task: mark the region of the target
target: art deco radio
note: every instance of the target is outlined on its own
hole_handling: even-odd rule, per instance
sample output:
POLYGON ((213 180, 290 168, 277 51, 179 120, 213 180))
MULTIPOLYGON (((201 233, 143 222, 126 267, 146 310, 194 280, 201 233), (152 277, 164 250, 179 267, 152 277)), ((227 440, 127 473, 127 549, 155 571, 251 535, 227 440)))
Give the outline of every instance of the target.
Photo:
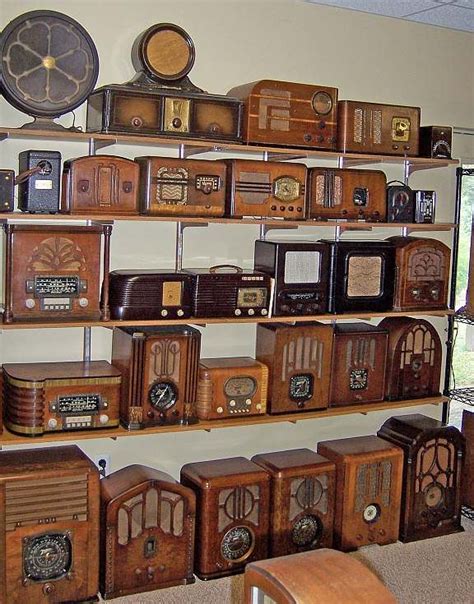
POLYGON ((333 532, 336 472, 334 463, 307 448, 255 455, 251 460, 262 467, 271 475, 270 498, 270 557, 276 557, 318 548, 332 548, 333 532))
POLYGON ((15 173, 13 170, 5 169, 0 169, 0 212, 12 212, 14 209, 14 197, 15 177, 15 173))
POLYGON ((395 236, 388 239, 395 247, 396 276, 393 303, 394 310, 446 309, 447 304, 450 262, 450 249, 443 243, 435 239, 395 236))
POLYGON ((386 400, 399 400, 435 396, 439 396, 439 391, 441 371, 442 349, 441 341, 436 330, 428 321, 419 318, 399 317, 384 318, 379 324, 379 327, 386 329, 389 335, 388 346, 385 396, 386 400))
POLYGON ((285 240, 279 241, 255 240, 254 265, 255 270, 267 273, 274 279, 273 305, 271 311, 273 316, 298 315, 314 315, 327 312, 328 290, 329 249, 327 245, 321 242, 285 240))
POLYGON ((16 180, 18 187, 18 207, 22 212, 39 213, 55 213, 59 212, 61 169, 61 154, 57 151, 47 151, 29 150, 19 153, 19 173, 16 180))
POLYGON ((403 491, 401 508, 400 531, 399 539, 404 542, 440 536, 464 530, 461 526, 461 485, 464 450, 464 438, 457 428, 446 425, 432 418, 419 414, 412 414, 389 418, 378 431, 378 436, 400 447, 404 452, 403 473, 403 491))
POLYGON ((248 562, 266 558, 268 554, 270 476, 263 468, 243 457, 188 463, 182 467, 180 480, 182 484, 193 489, 196 495, 196 531, 195 574, 201 579, 211 579, 242 572, 248 562))
POLYGON ((268 384, 268 369, 266 365, 249 357, 229 357, 227 358, 204 358, 200 360, 199 371, 199 378, 196 405, 196 411, 198 418, 203 420, 239 417, 253 415, 262 415, 266 414, 268 384))
POLYGON ((11 431, 29 436, 37 436, 47 432, 116 427, 119 423, 119 412, 121 373, 107 361, 89 361, 91 362, 27 363, 4 364, 5 424, 11 431))
POLYGON ((147 215, 172 216, 200 216, 223 217, 225 208, 226 172, 226 164, 222 161, 180 159, 161 157, 145 156, 134 158, 140 167, 140 213, 147 215))
POLYGON ((256 82, 240 85, 230 90, 228 94, 244 101, 243 138, 245 143, 334 150, 336 146, 338 88, 273 80, 261 80, 256 82))
POLYGON ((394 223, 414 223, 415 219, 415 205, 414 192, 411 188, 400 181, 390 181, 388 184, 386 193, 387 213, 387 222, 394 223))
POLYGON ((321 220, 335 219, 362 220, 373 222, 383 222, 386 218, 386 205, 385 201, 386 179, 384 172, 377 170, 326 168, 315 167, 308 170, 308 217, 312 219, 321 220))
POLYGON ((105 155, 81 157, 64 162, 61 202, 61 212, 73 214, 98 214, 131 215, 138 214, 138 200, 139 166, 134 161, 121 157, 105 155))
POLYGON ((424 126, 420 128, 420 156, 424 157, 446 159, 451 159, 452 135, 452 128, 443 126, 424 126))
POLYGON ((306 179, 307 169, 304 164, 285 162, 275 162, 251 160, 225 160, 228 168, 227 173, 226 216, 240 218, 245 216, 279 218, 295 220, 304 220, 306 216, 306 179))
POLYGON ((76 446, 62 446, 57 447, 5 452, 0 452, 0 528, 1 571, 0 576, 0 601, 5 604, 48 603, 95 601, 99 580, 99 506, 100 500, 99 473, 92 461, 76 446))
POLYGON ((427 223, 429 224, 434 223, 437 195, 435 191, 431 190, 414 190, 415 208, 415 223, 427 223))
POLYGON ((382 401, 384 399, 385 373, 387 356, 388 334, 387 330, 381 326, 375 326, 361 322, 353 323, 337 323, 334 328, 334 340, 331 373, 331 384, 330 407, 382 401))
POLYGON ((350 438, 319 442, 317 452, 336 463, 336 502, 334 528, 334 547, 342 551, 350 551, 365 545, 376 544, 383 545, 397 541, 398 537, 400 517, 400 503, 402 490, 403 450, 375 436, 362 436, 350 438))
POLYGON ((273 323, 257 325, 256 348, 256 358, 269 367, 268 399, 268 410, 270 414, 308 411, 327 408, 329 401, 329 395, 333 334, 332 326, 316 322, 301 322, 293 325, 273 323))
POLYGON ((466 446, 462 484, 462 503, 474 509, 474 413, 465 409, 463 410, 462 427, 462 433, 465 439, 466 446))
POLYGON ((47 321, 64 320, 109 320, 108 289, 109 243, 112 226, 50 226, 5 224, 4 228, 6 236, 5 279, 5 297, 4 322, 38 320, 47 321), (100 301, 101 234, 105 235, 102 258, 104 282, 100 301))
POLYGON ((339 101, 338 108, 338 150, 345 152, 354 152, 409 156, 419 156, 419 140, 420 108, 371 103, 359 101, 339 101))
POLYGON ((101 561, 100 590, 106 600, 126 595, 194 582, 193 569, 195 517, 195 496, 193 491, 183 486, 163 472, 141 465, 131 465, 115 472, 101 480, 101 561))
POLYGON ((145 428, 149 426, 183 423, 189 423, 193 421, 197 387, 200 350, 200 331, 188 326, 163 327, 114 328, 112 344, 112 364, 122 372, 122 390, 120 410, 120 422, 130 430, 145 428))

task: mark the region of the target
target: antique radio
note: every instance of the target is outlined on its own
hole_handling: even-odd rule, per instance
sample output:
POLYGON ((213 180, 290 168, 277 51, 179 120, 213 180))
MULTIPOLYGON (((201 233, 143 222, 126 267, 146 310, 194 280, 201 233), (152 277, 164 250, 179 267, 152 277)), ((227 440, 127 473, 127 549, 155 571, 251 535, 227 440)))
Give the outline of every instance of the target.
POLYGON ((15 178, 15 174, 13 170, 4 169, 0 169, 0 212, 12 212, 14 208, 14 194, 15 178))
POLYGON ((405 542, 440 536, 464 530, 461 526, 461 485, 464 448, 464 438, 456 427, 448 426, 437 420, 420 414, 413 414, 393 417, 385 421, 378 433, 380 437, 400 447, 404 452, 403 473, 403 492, 402 496, 399 540, 405 542))
POLYGON ((334 219, 363 220, 374 222, 382 222, 386 220, 386 205, 385 201, 386 179, 384 172, 376 170, 348 169, 315 167, 308 170, 308 218, 322 220, 334 219))
POLYGON ((51 226, 4 224, 6 235, 5 276, 5 303, 3 319, 6 324, 15 321, 98 320, 109 320, 108 287, 108 274, 111 225, 93 226, 51 226), (105 235, 102 258, 104 281, 100 301, 101 234, 105 235))
POLYGON ((106 600, 126 595, 194 582, 193 568, 195 516, 195 495, 193 491, 181 485, 166 473, 141 465, 131 465, 117 471, 101 480, 101 553, 100 590, 106 600))
POLYGON ((304 220, 306 216, 306 177, 307 169, 304 164, 285 162, 274 162, 251 160, 234 160, 225 160, 228 168, 227 173, 226 216, 240 218, 245 216, 258 217, 281 218, 295 220, 304 220))
POLYGON ((249 357, 230 357, 226 358, 202 358, 199 367, 199 378, 196 403, 196 412, 199 419, 205 420, 238 417, 245 415, 264 415, 266 411, 268 386, 268 368, 264 364, 249 357))
POLYGON ((443 126, 422 126, 420 129, 420 156, 424 157, 446 159, 451 159, 452 133, 452 128, 443 126))
POLYGON ((334 150, 336 146, 338 88, 273 80, 263 80, 237 86, 227 93, 244 101, 243 138, 245 143, 334 150))
POLYGON ((121 157, 105 155, 81 157, 64 162, 64 166, 62 182, 61 213, 80 214, 99 214, 129 215, 138 214, 138 200, 139 166, 134 161, 121 157))
POLYGON ((237 99, 222 95, 211 95, 192 84, 187 76, 194 64, 195 48, 192 39, 182 28, 170 23, 162 23, 154 25, 138 36, 132 48, 132 61, 138 74, 126 84, 104 86, 95 90, 88 98, 87 117, 87 130, 95 132, 124 133, 171 136, 181 138, 201 138, 219 141, 240 141, 243 103, 237 99))
POLYGON ((332 548, 336 476, 334 463, 308 449, 296 449, 256 455, 251 460, 262 467, 271 475, 270 492, 270 557, 276 557, 318 548, 332 548))
POLYGON ((447 305, 450 261, 450 250, 445 244, 437 240, 429 238, 422 238, 395 236, 388 239, 394 245, 395 251, 396 273, 393 303, 394 310, 412 310, 445 309, 447 305))
POLYGON ((268 401, 268 410, 271 414, 317 410, 327 408, 329 400, 329 385, 333 338, 333 329, 331 325, 314 322, 301 322, 294 325, 273 323, 257 325, 256 346, 256 358, 269 367, 268 401))
POLYGON ((194 160, 147 156, 134 158, 140 167, 140 213, 147 215, 180 216, 204 216, 223 217, 225 208, 226 172, 226 164, 222 161, 194 160))
POLYGON ((19 154, 19 173, 16 181, 18 185, 18 207, 22 212, 39 213, 55 213, 59 211, 61 168, 61 154, 57 151, 26 150, 19 154))
POLYGON ((434 223, 436 203, 436 192, 431 190, 414 190, 415 208, 415 223, 434 223))
POLYGON ((387 358, 388 332, 383 326, 376 326, 361 322, 335 324, 334 330, 334 338, 331 373, 331 384, 330 407, 382 401, 384 399, 385 373, 387 358))
POLYGON ((197 329, 187 326, 124 328, 114 328, 112 344, 112 364, 122 372, 122 390, 120 408, 120 419, 122 424, 130 430, 145 428, 149 426, 183 423, 191 423, 194 419, 194 406, 196 398, 200 350, 200 333, 197 329))
POLYGON ((269 510, 269 490, 270 476, 263 468, 243 457, 234 457, 186 464, 181 469, 181 484, 191 488, 196 492, 196 529, 195 574, 201 579, 211 579, 242 572, 246 563, 266 558, 268 554, 269 510))
POLYGON ((273 302, 271 312, 273 316, 298 315, 314 315, 327 312, 328 291, 329 249, 327 245, 321 242, 285 240, 278 241, 260 240, 255 240, 254 265, 255 270, 264 272, 270 275, 274 281, 273 302))
POLYGON ((336 466, 336 499, 334 529, 334 547, 342 551, 350 551, 365 545, 376 544, 383 545, 397 541, 400 521, 400 503, 402 490, 403 452, 400 448, 387 442, 380 438, 371 435, 319 442, 317 448, 318 453, 334 462, 336 466))
POLYGON ((393 294, 395 270, 395 257, 393 245, 390 241, 328 241, 331 251, 330 270, 329 299, 328 308, 329 312, 338 313, 364 311, 382 311, 391 310, 393 302, 393 294))
POLYGON ((204 317, 239 317, 266 316, 269 312, 271 285, 271 279, 266 273, 244 269, 231 265, 220 265, 205 269, 198 268, 192 269, 184 269, 183 273, 194 275, 194 284, 193 307, 192 315, 197 318, 204 317))
POLYGON ((439 396, 442 354, 442 348, 440 339, 436 330, 428 321, 419 318, 399 317, 390 317, 382 320, 378 326, 388 330, 388 346, 385 397, 388 400, 399 400, 435 396, 439 396))
POLYGON ((392 223, 415 223, 415 201, 414 192, 411 188, 400 181, 390 181, 388 184, 386 193, 387 213, 387 222, 392 223))
POLYGON ((119 412, 121 373, 107 361, 81 362, 17 363, 3 365, 4 379, 5 415, 5 424, 11 431, 28 436, 37 436, 47 432, 116 427, 119 423, 119 412))
POLYGON ((338 108, 338 128, 337 149, 344 152, 354 152, 409 156, 417 156, 419 152, 419 140, 420 108, 371 103, 360 101, 339 101, 338 108))
POLYGON ((465 439, 465 458, 463 467, 462 490, 462 503, 474 509, 474 413, 464 409, 462 419, 462 433, 465 439))
POLYGON ((110 287, 110 302, 111 318, 121 320, 149 320, 186 318, 191 317, 193 288, 193 278, 189 275, 164 269, 144 269, 134 270, 112 270, 109 275, 110 287))
POLYGON ((0 565, 0 601, 5 604, 48 603, 95 601, 99 582, 99 509, 100 497, 99 474, 94 464, 76 445, 5 452, 0 452, 0 527, 0 565))
POLYGON ((469 259, 468 280, 466 292, 466 300, 465 311, 469 314, 474 316, 474 218, 473 216, 471 224, 470 254, 469 259))

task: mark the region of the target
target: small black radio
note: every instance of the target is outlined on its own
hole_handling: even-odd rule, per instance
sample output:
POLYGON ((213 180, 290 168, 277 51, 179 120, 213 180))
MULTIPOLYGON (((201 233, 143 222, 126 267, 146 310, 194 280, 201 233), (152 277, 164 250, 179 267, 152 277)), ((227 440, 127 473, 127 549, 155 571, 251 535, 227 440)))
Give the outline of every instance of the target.
POLYGON ((415 210, 414 223, 434 223, 435 216, 436 196, 436 192, 431 190, 414 190, 415 210))
POLYGON ((27 150, 19 154, 19 173, 17 178, 18 190, 18 206, 21 211, 32 213, 59 213, 61 168, 61 154, 57 151, 27 150))
POLYGON ((414 221, 415 210, 414 203, 414 192, 409 186, 404 184, 400 181, 394 181, 387 182, 387 222, 398 223, 413 223, 414 221))

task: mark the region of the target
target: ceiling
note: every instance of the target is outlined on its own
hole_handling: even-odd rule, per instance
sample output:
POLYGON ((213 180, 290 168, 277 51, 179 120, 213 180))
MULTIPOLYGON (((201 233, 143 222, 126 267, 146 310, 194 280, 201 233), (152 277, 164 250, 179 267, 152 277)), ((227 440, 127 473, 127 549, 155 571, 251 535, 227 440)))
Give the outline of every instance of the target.
POLYGON ((474 0, 304 0, 307 2, 354 10, 391 17, 463 31, 474 32, 474 0))

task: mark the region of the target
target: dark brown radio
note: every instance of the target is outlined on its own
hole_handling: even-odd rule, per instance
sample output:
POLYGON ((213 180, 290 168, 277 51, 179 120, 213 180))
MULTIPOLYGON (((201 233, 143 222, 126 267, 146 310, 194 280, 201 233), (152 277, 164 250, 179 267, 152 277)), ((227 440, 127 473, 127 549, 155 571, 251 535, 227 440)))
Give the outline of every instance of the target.
POLYGON ((13 170, 5 169, 0 169, 0 212, 12 212, 14 209, 14 197, 15 177, 15 173, 13 170))
POLYGON ((28 150, 19 153, 19 173, 15 181, 18 186, 18 207, 22 212, 37 213, 55 213, 59 212, 61 172, 61 155, 59 151, 28 150))
POLYGON ((464 408, 462 419, 462 433, 465 439, 466 446, 462 484, 462 503, 474 509, 474 413, 464 408))
POLYGON ((420 156, 424 157, 446 159, 451 159, 452 137, 452 128, 444 126, 422 126, 420 129, 420 156))
POLYGON ((391 317, 383 319, 378 326, 388 330, 389 335, 387 361, 385 397, 388 400, 399 400, 435 396, 439 396, 439 391, 441 371, 442 349, 441 341, 436 330, 428 321, 419 318, 399 317, 391 317))
POLYGON ((377 435, 402 449, 404 454, 403 471, 403 487, 399 539, 404 542, 440 536, 464 530, 461 526, 461 485, 464 450, 465 446, 463 437, 459 430, 453 426, 448 426, 437 420, 420 414, 413 414, 393 417, 385 421, 377 435))
POLYGON ((336 502, 334 528, 334 547, 342 551, 351 551, 365 545, 376 544, 383 545, 397 541, 400 521, 400 504, 402 491, 403 451, 398 447, 375 436, 362 436, 350 438, 318 442, 317 452, 336 463, 336 502))
POLYGON ((147 215, 170 216, 204 216, 223 217, 225 208, 226 172, 226 164, 222 161, 179 159, 162 157, 144 156, 134 158, 140 167, 140 213, 147 215))
POLYGON ((386 218, 386 178, 385 173, 379 170, 373 170, 329 168, 314 167, 308 170, 308 218, 319 220, 337 219, 358 220, 365 220, 371 222, 384 222, 386 218))
POLYGON ((269 367, 268 410, 270 414, 308 411, 327 408, 329 401, 329 395, 333 334, 333 326, 316 322, 301 322, 294 325, 273 323, 257 325, 256 348, 256 358, 269 367))
POLYGON ((196 533, 195 574, 201 579, 211 579, 242 572, 248 562, 266 558, 268 554, 269 510, 269 490, 270 476, 266 471, 256 464, 243 457, 236 457, 185 464, 181 469, 181 483, 194 490, 196 497, 196 533))
POLYGON ((6 324, 15 321, 96 320, 109 320, 108 287, 108 274, 111 225, 95 226, 50 226, 5 224, 4 228, 6 236, 5 279, 5 306, 3 319, 6 324), (101 258, 102 258, 104 281, 100 300, 101 258), (101 237, 102 233, 104 237, 103 255, 101 253, 101 237))
POLYGON ((410 310, 445 309, 447 305, 450 264, 450 249, 443 243, 437 240, 429 238, 422 238, 395 236, 388 239, 393 245, 395 249, 396 274, 393 303, 394 310, 410 310))
POLYGON ((270 492, 270 557, 282 556, 319 548, 332 548, 336 473, 335 464, 322 456, 308 449, 297 449, 256 455, 251 460, 262 467, 271 475, 270 492))
POLYGON ((13 432, 29 436, 37 436, 49 432, 116 427, 119 423, 119 413, 121 373, 107 361, 90 361, 85 362, 16 363, 3 365, 3 373, 5 408, 5 425, 13 432))
POLYGON ((385 392, 385 374, 387 358, 388 332, 383 326, 376 326, 361 322, 353 323, 337 323, 334 328, 334 341, 332 357, 330 407, 383 401, 385 392))
POLYGON ((225 160, 228 168, 227 175, 226 216, 240 218, 245 216, 258 217, 281 218, 295 220, 304 220, 306 216, 306 179, 307 169, 304 164, 285 162, 274 162, 251 160, 234 160, 225 160))
POLYGON ((100 590, 106 600, 129 594, 135 594, 162 588, 194 582, 193 570, 195 515, 195 496, 193 491, 181 485, 166 473, 141 465, 130 465, 115 472, 101 480, 101 557, 100 590))
POLYGON ((415 203, 414 192, 411 188, 400 181, 390 181, 388 184, 386 193, 387 213, 387 222, 392 223, 415 223, 415 203))
POLYGON ((81 157, 64 162, 62 183, 61 202, 61 212, 73 214, 96 214, 133 215, 138 214, 138 200, 139 166, 134 161, 121 157, 105 155, 81 157))
POLYGON ((419 142, 420 108, 416 107, 379 104, 360 101, 346 101, 338 102, 338 140, 337 147, 339 151, 409 156, 419 156, 419 142))
POLYGON ((273 80, 262 80, 235 87, 227 93, 244 101, 243 138, 245 143, 334 150, 336 145, 338 88, 273 80))
POLYGON ((27 602, 59 604, 64 602, 95 601, 99 585, 99 510, 100 496, 99 473, 94 464, 76 445, 5 452, 0 452, 0 553, 0 601, 9 604, 23 604, 27 602))
POLYGON ((149 426, 185 423, 191 423, 195 418, 194 407, 196 399, 200 350, 200 331, 189 326, 121 328, 114 329, 112 344, 112 364, 122 372, 122 391, 120 409, 120 421, 128 430, 141 429, 149 426))

